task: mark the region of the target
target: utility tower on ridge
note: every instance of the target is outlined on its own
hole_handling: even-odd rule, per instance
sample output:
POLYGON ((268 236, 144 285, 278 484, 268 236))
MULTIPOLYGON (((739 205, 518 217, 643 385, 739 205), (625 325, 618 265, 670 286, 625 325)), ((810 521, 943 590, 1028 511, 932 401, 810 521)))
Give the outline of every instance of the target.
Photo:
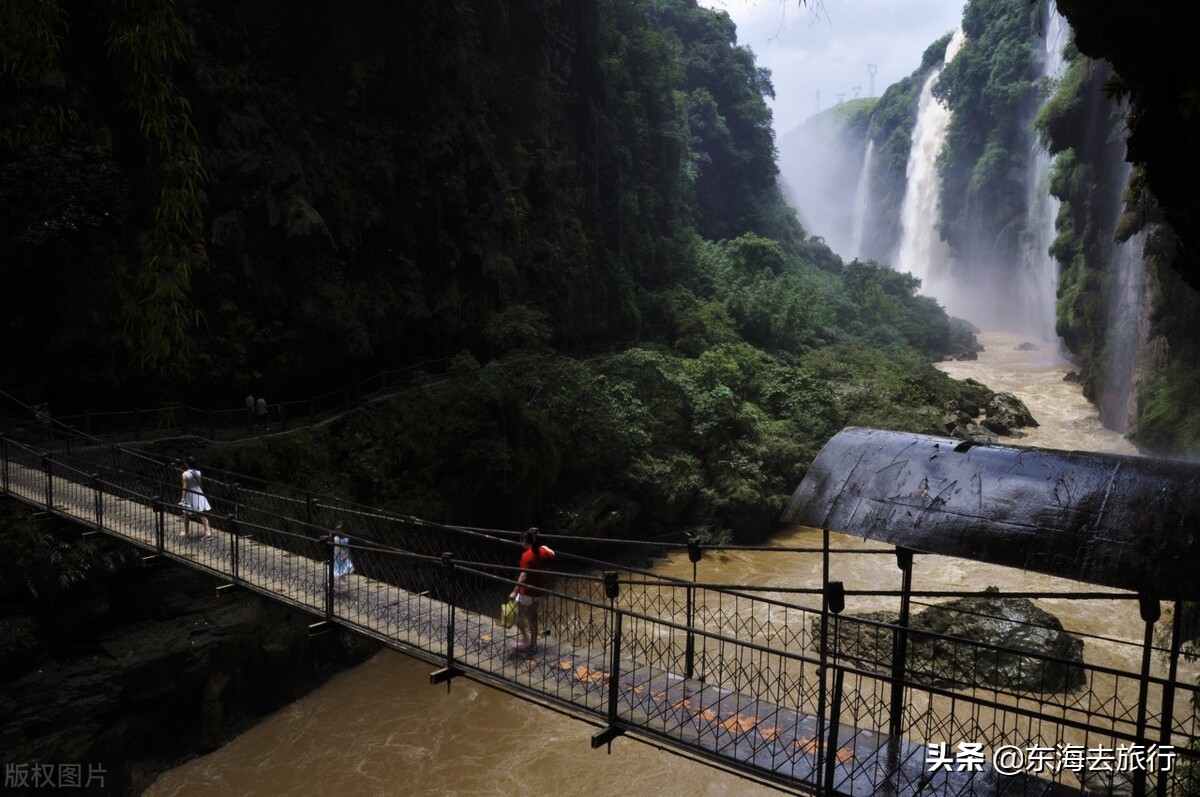
POLYGON ((869 96, 874 97, 875 96, 875 85, 874 81, 877 68, 877 64, 868 64, 867 68, 869 75, 869 96))
POLYGON ((838 105, 842 104, 845 94, 844 92, 840 92, 836 94, 838 101, 838 105))
POLYGON ((853 85, 852 88, 854 94, 854 98, 857 99, 859 95, 861 89, 861 85, 853 85))

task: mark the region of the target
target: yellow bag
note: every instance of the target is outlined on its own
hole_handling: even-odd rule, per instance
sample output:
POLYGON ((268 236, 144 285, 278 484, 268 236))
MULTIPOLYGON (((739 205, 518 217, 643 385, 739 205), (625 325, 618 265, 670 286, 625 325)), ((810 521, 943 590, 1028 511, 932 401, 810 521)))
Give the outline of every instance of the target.
POLYGON ((501 605, 500 621, 504 628, 510 628, 516 623, 517 615, 517 607, 514 601, 510 600, 501 605))

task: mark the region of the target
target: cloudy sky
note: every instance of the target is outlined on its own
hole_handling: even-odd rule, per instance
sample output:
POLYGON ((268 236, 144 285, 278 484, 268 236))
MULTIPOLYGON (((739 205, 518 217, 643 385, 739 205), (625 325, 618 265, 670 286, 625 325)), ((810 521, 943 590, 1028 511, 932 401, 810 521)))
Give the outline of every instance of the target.
POLYGON ((867 64, 876 64, 875 95, 881 94, 887 86, 910 74, 919 64, 924 49, 936 39, 958 27, 965 0, 809 0, 802 6, 798 0, 700 0, 702 5, 726 10, 737 25, 739 43, 752 49, 759 65, 771 69, 776 95, 773 107, 777 139, 804 121, 817 110, 816 95, 820 91, 820 110, 837 103, 839 93, 852 100, 856 84, 861 98, 868 96, 871 80, 867 64))

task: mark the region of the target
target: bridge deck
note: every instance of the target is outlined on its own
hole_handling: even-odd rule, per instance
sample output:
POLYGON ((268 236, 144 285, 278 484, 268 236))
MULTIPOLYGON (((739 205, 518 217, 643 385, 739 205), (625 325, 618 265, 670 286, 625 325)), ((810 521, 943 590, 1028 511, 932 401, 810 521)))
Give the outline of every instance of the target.
MULTIPOLYGON (((538 653, 516 653, 514 631, 504 629, 495 619, 394 584, 357 575, 345 576, 336 586, 330 606, 326 607, 327 562, 267 545, 251 537, 214 528, 212 541, 197 538, 204 526, 194 522, 190 539, 182 536, 182 516, 168 511, 163 514, 162 555, 233 581, 432 662, 446 661, 451 639, 453 666, 467 675, 535 699, 561 704, 603 723, 609 718, 612 662, 611 648, 547 642, 538 653), (447 633, 453 612, 454 636, 447 633)), ((616 690, 616 726, 693 750, 726 766, 798 789, 811 789, 825 780, 817 764, 825 742, 816 717, 748 695, 620 656, 616 690)), ((1062 786, 1029 776, 1002 777, 986 766, 982 771, 925 773, 924 747, 877 732, 839 724, 833 767, 834 791, 846 795, 909 794, 1049 795, 1067 792, 1062 786)), ((98 523, 94 488, 55 475, 51 476, 52 512, 158 552, 157 513, 145 500, 102 493, 98 523)), ((9 461, 6 472, 9 495, 46 510, 47 473, 9 461)))

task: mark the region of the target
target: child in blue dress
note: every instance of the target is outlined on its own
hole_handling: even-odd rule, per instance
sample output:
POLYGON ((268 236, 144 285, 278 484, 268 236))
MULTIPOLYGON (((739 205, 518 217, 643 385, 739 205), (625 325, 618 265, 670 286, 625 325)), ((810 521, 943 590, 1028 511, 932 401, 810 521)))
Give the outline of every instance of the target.
POLYGON ((333 529, 334 556, 333 569, 335 578, 340 579, 347 575, 355 572, 348 545, 351 540, 343 533, 344 521, 337 521, 333 529))

